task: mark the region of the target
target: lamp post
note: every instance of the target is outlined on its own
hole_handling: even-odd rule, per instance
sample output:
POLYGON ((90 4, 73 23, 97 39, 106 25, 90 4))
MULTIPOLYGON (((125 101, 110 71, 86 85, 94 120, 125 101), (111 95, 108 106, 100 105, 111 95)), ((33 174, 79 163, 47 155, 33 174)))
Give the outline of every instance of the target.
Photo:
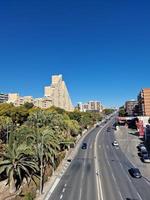
POLYGON ((41 148, 40 151, 41 149, 40 163, 41 161, 40 172, 40 194, 42 194, 43 190, 43 134, 41 140, 41 146, 40 144, 41 148))

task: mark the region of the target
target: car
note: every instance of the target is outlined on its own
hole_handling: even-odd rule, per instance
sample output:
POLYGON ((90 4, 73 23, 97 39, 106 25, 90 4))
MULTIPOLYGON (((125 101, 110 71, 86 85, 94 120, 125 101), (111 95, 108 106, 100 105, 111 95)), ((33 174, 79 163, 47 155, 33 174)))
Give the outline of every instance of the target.
POLYGON ((135 178, 141 178, 142 176, 139 169, 137 168, 130 168, 129 171, 130 175, 135 178))
POLYGON ((83 149, 87 149, 87 143, 84 142, 84 144, 83 142, 81 148, 83 149))
POLYGON ((117 141, 115 140, 112 144, 113 146, 117 146, 118 148, 119 145, 117 141))
POLYGON ((140 156, 144 157, 142 156, 148 156, 148 153, 146 149, 142 149, 144 150, 141 150, 140 155, 140 156))
POLYGON ((150 163, 150 157, 147 155, 142 155, 144 156, 140 159, 145 163, 150 163))
POLYGON ((147 151, 146 147, 145 146, 141 146, 140 149, 140 151, 147 151))
POLYGON ((146 148, 144 144, 145 143, 140 143, 137 147, 139 151, 142 149, 146 148))
POLYGON ((99 125, 99 124, 97 124, 96 126, 98 129, 99 125))
POLYGON ((71 162, 73 160, 69 158, 68 157, 67 162, 71 162))
POLYGON ((144 143, 141 143, 137 145, 137 147, 140 151, 141 147, 145 147, 144 143))

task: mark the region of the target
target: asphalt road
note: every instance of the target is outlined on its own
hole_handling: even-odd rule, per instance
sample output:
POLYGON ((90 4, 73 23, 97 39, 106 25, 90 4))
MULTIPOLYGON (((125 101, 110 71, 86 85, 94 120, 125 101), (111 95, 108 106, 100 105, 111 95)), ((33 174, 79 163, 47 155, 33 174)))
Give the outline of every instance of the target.
POLYGON ((77 154, 67 170, 56 187, 49 200, 134 200, 150 200, 150 186, 145 178, 137 179, 131 177, 128 172, 129 168, 133 167, 123 153, 120 148, 118 149, 112 146, 114 139, 113 129, 110 130, 110 132, 107 132, 107 128, 113 124, 114 120, 115 119, 111 119, 107 124, 103 124, 103 128, 96 128, 92 131, 84 138, 84 142, 87 142, 88 146, 86 150, 79 149, 77 154))

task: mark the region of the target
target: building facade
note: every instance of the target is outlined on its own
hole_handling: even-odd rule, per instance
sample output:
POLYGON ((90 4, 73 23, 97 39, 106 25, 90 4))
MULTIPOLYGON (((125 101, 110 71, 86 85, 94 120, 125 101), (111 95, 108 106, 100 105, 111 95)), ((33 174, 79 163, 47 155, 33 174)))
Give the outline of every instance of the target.
POLYGON ((137 107, 138 105, 138 101, 134 100, 129 100, 131 101, 126 101, 125 104, 125 109, 128 116, 133 116, 138 115, 137 107))
POLYGON ((44 97, 46 98, 35 98, 33 103, 34 105, 34 106, 44 109, 50 108, 52 105, 52 101, 48 98, 44 97))
MULTIPOLYGON (((9 93, 8 96, 7 101, 8 103, 12 103, 16 106, 24 105, 26 102, 35 104, 34 105, 34 106, 42 108, 49 108, 52 106, 60 107, 61 108, 67 111, 73 111, 74 109, 65 83, 63 79, 62 80, 62 75, 56 75, 52 76, 52 82, 50 86, 46 86, 44 92, 44 97, 40 98, 35 98, 34 100, 32 96, 25 96, 21 97, 18 93, 9 93)), ((5 100, 4 99, 4 95, 1 94, 1 101, 5 100)))
POLYGON ((18 98, 14 103, 15 106, 19 106, 23 105, 28 102, 29 103, 34 103, 33 98, 32 96, 25 96, 21 97, 19 96, 18 98))
POLYGON ((8 101, 8 94, 0 93, 0 103, 4 103, 8 101))
POLYGON ((103 108, 102 104, 100 103, 102 102, 96 101, 90 101, 86 103, 79 102, 77 106, 78 110, 82 111, 80 112, 85 112, 89 111, 90 112, 102 112, 103 108))
POLYGON ((144 116, 150 116, 150 88, 145 88, 141 90, 138 96, 139 113, 139 115, 144 116))
POLYGON ((74 108, 71 101, 66 85, 63 79, 62 80, 62 75, 53 75, 52 78, 52 82, 50 86, 46 86, 44 92, 44 96, 49 99, 51 100, 53 106, 59 107, 68 111, 73 111, 74 109, 74 108))

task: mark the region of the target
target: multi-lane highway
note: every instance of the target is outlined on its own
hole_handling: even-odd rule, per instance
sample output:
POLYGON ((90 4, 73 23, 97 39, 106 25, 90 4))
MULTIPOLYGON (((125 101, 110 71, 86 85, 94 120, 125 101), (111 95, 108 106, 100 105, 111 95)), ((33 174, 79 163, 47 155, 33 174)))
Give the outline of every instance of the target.
POLYGON ((49 200, 133 200, 150 200, 150 186, 148 182, 144 178, 136 179, 131 177, 128 172, 129 168, 134 167, 128 160, 120 149, 111 145, 114 140, 114 134, 112 128, 108 133, 107 128, 110 127, 114 122, 113 118, 105 124, 103 122, 102 127, 96 128, 89 133, 84 139, 88 146, 87 149, 83 150, 80 147, 75 157, 72 161, 69 167, 63 176, 50 197, 49 200))

